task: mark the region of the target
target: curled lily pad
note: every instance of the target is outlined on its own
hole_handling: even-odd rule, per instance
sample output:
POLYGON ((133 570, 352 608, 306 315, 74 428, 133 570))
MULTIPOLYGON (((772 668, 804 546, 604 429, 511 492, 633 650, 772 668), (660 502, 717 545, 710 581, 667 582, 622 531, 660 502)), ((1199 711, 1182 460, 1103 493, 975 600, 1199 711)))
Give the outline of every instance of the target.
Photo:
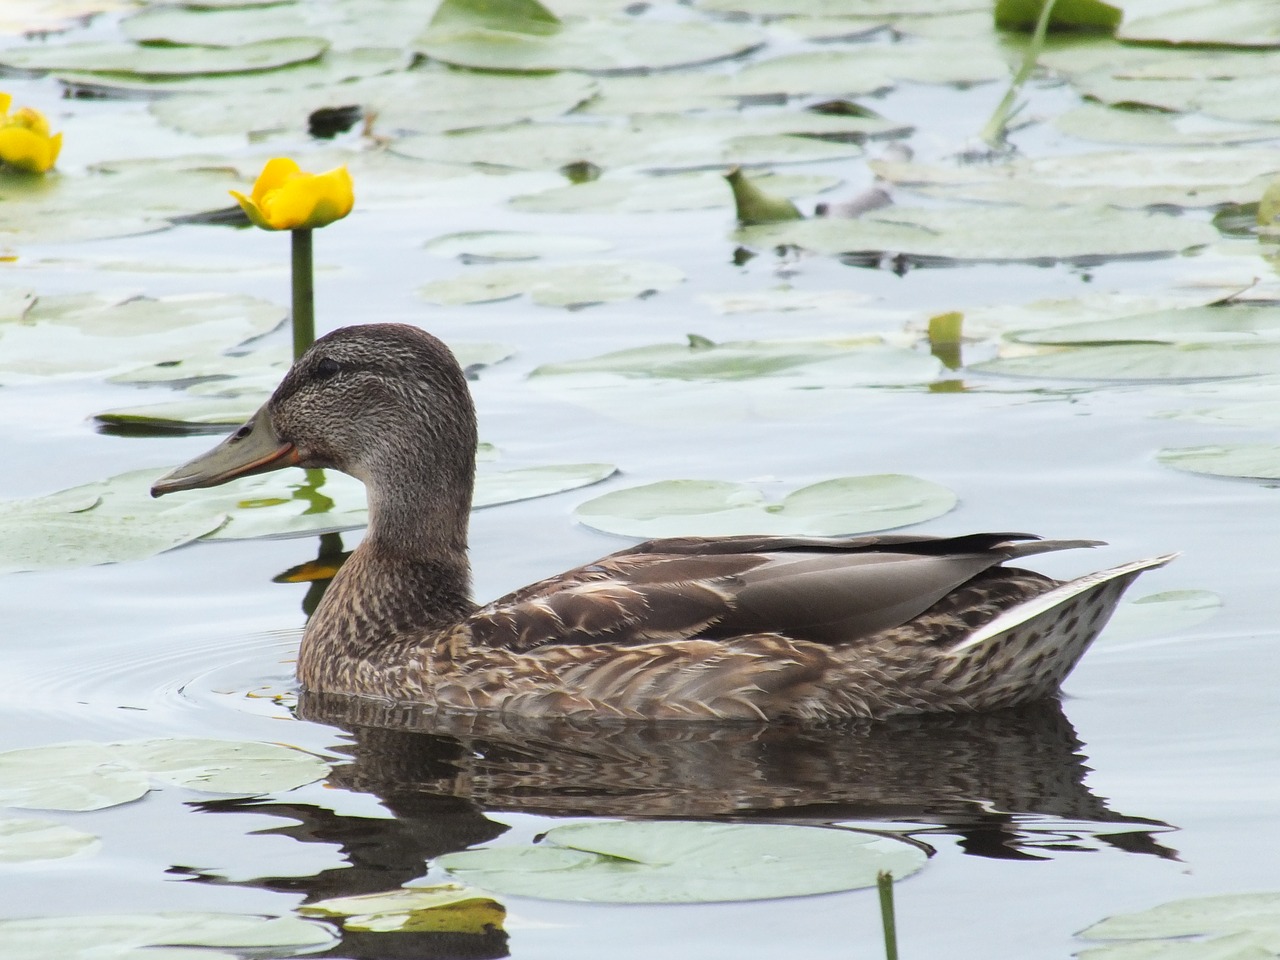
POLYGON ((201 791, 254 796, 293 789, 326 775, 330 765, 310 754, 278 744, 189 738, 174 738, 107 743, 85 742, 63 743, 0 753, 0 805, 34 809, 85 811, 105 808, 138 799, 151 790, 154 781, 201 791))
POLYGON ((1260 443, 1256 444, 1214 445, 1184 448, 1166 448, 1158 454, 1159 462, 1166 466, 1188 472, 1224 477, 1270 480, 1280 480, 1280 445, 1260 443))
POLYGON ((421 294, 430 302, 447 305, 484 302, 507 299, 527 293, 539 305, 568 307, 629 299, 670 288, 684 281, 684 273, 671 265, 645 261, 597 261, 563 264, 499 266, 473 269, 454 279, 434 281, 421 288, 421 294))
POLYGON ((427 887, 410 887, 379 893, 329 899, 302 905, 299 909, 303 915, 338 919, 346 930, 373 932, 446 932, 478 935, 493 929, 501 929, 506 913, 505 908, 482 892, 459 884, 450 883, 427 887))
POLYGON ((819 536, 849 534, 888 529, 932 519, 950 511, 958 501, 954 493, 937 484, 910 476, 890 474, 836 478, 796 490, 777 503, 769 502, 760 490, 746 485, 716 481, 681 480, 663 481, 608 493, 580 505, 573 513, 580 522, 605 532, 641 538, 673 536, 720 536, 744 534, 810 535, 819 536))
POLYGON ((48 820, 9 818, 0 817, 0 864, 61 859, 83 853, 95 852, 100 846, 100 840, 95 836, 48 820))
POLYGON ((322 924, 289 916, 281 917, 176 911, 155 913, 52 916, 0 920, 0 954, 31 960, 88 960, 96 957, 126 960, 190 958, 194 960, 233 960, 244 950, 320 948, 335 941, 332 933, 322 924))
POLYGON ((537 844, 464 851, 439 857, 437 862, 454 875, 500 893, 546 899, 606 903, 689 903, 768 899, 824 893, 874 886, 878 872, 888 870, 898 879, 919 870, 927 860, 923 851, 905 842, 846 830, 792 825, 665 821, 581 823, 552 828, 537 844))

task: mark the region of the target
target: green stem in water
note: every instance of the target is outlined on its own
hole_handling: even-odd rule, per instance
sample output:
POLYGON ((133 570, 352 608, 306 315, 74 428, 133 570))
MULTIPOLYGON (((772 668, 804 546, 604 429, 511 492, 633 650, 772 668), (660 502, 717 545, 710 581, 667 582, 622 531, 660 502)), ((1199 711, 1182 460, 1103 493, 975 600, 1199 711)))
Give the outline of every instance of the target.
POLYGON ((1051 16, 1056 0, 1044 0, 1033 34, 1026 50, 1020 67, 1004 97, 980 133, 981 139, 993 150, 999 149, 1005 142, 1010 121, 1022 107, 1016 102, 1020 90, 1034 70, 1044 45, 1051 16))
POLYGON ((292 234, 291 254, 292 266, 292 310, 293 352, 295 360, 301 357, 315 339, 312 229, 293 229, 292 234))
POLYGON ((893 878, 891 873, 886 871, 880 871, 877 876, 877 880, 884 937, 886 960, 898 960, 898 954, 896 936, 896 926, 893 897, 893 878))

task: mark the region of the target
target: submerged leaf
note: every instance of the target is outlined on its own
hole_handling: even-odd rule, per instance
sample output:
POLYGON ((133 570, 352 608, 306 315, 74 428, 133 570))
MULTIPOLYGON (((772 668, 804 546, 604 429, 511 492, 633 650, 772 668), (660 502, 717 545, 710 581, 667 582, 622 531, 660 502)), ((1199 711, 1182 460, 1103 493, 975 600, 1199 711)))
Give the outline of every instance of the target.
POLYGON ((888 870, 899 879, 922 868, 927 858, 918 848, 897 840, 844 830, 792 825, 651 821, 581 823, 552 828, 537 845, 496 847, 444 855, 436 861, 449 872, 501 893, 545 899, 606 903, 689 903, 768 899, 817 894, 875 886, 878 871, 888 870))

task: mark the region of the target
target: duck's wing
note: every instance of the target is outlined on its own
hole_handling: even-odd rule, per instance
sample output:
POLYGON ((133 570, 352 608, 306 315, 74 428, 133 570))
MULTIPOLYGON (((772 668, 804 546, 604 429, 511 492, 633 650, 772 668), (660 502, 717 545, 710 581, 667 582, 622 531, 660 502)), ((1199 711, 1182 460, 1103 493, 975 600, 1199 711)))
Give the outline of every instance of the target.
POLYGON ((472 641, 478 645, 520 651, 555 645, 615 643, 626 645, 699 638, 720 639, 766 634, 825 643, 848 642, 910 621, 964 583, 1004 561, 1033 553, 1091 545, 1092 541, 1042 541, 1025 534, 1000 534, 944 538, 895 535, 853 538, 741 537, 708 539, 686 538, 650 541, 525 588, 481 608, 467 621, 472 641))

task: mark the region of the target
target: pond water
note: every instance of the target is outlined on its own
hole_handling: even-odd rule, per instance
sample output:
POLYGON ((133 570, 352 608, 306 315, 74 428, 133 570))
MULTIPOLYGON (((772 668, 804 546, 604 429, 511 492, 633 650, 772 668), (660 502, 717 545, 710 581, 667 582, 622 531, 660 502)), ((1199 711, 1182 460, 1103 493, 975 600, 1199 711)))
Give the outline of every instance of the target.
MULTIPOLYGON (((600 485, 476 510, 470 539, 477 597, 488 598, 616 549, 625 541, 574 521, 573 508, 602 493, 666 479, 726 480, 758 487, 771 499, 832 477, 908 473, 954 490, 957 508, 912 530, 943 534, 999 529, 1108 540, 1108 547, 1047 557, 1035 567, 1058 577, 1178 550, 1177 562, 1143 576, 1130 595, 1201 590, 1222 600, 1210 618, 1174 614, 1144 626, 1131 608, 1082 660, 1057 703, 995 716, 918 719, 829 730, 613 728, 601 730, 428 718, 298 698, 291 671, 310 586, 272 580, 322 550, 315 535, 200 542, 131 562, 11 573, 0 578, 0 750, 65 742, 191 737, 286 743, 330 759, 334 769, 319 783, 248 799, 166 785, 135 802, 93 812, 3 811, 55 821, 101 838, 96 853, 0 866, 3 918, 181 911, 287 916, 304 902, 449 879, 433 858, 474 845, 522 844, 562 823, 627 817, 854 826, 924 846, 930 863, 895 888, 902 956, 1062 958, 1088 946, 1073 934, 1102 918, 1184 897, 1277 889, 1273 851, 1280 846, 1280 620, 1275 593, 1280 522, 1275 482, 1180 472, 1157 461, 1161 449, 1273 442, 1277 379, 1163 375, 1141 366, 1127 378, 1014 376, 994 365, 863 386, 804 380, 657 380, 600 389, 530 374, 538 367, 650 344, 876 336, 925 358, 928 317, 964 311, 967 364, 1038 352, 1006 337, 1015 331, 1210 303, 1241 292, 1263 304, 1280 294, 1268 248, 1251 234, 1163 249, 1163 234, 1209 223, 1214 209, 1166 204, 1146 230, 1144 254, 1112 244, 1119 230, 1099 221, 1096 252, 1062 257, 1036 247, 1074 208, 1045 207, 1027 219, 1027 257, 985 256, 981 234, 946 238, 975 251, 973 261, 919 256, 877 265, 737 238, 728 189, 708 207, 528 212, 510 199, 564 186, 555 149, 523 161, 524 139, 481 169, 397 156, 388 168, 357 129, 324 144, 302 134, 308 104, 270 135, 174 130, 142 98, 66 99, 54 74, 4 77, 15 103, 38 107, 65 136, 61 181, 87 180, 91 163, 208 154, 233 167, 243 189, 268 155, 291 155, 313 170, 350 158, 358 199, 352 216, 316 234, 318 328, 378 320, 418 324, 454 344, 501 343, 511 357, 479 368, 472 383, 484 442, 496 446, 502 468, 607 462, 619 471, 600 485), (423 250, 433 237, 491 229, 596 238, 611 248, 588 259, 653 261, 685 276, 656 293, 568 309, 528 298, 440 306, 419 291, 491 266, 423 250)), ((848 95, 902 127, 920 165, 999 170, 1003 161, 958 165, 1005 89, 998 77, 948 75, 943 63, 1016 65, 1020 43, 997 40, 984 7, 915 20, 850 40, 819 16, 781 27, 762 13, 720 19, 712 8, 657 5, 638 18, 749 26, 764 44, 738 59, 648 76, 579 73, 604 117, 648 96, 688 119, 733 117, 762 130, 818 100, 848 95), (886 83, 823 82, 815 65, 791 64, 783 95, 712 105, 687 101, 750 66, 806 51, 905 60, 886 83)), ((505 934, 346 934, 327 956, 699 957, 878 956, 883 951, 874 890, 753 902, 686 905, 583 905, 504 894, 505 934)), ((45 298, 74 293, 159 297, 215 292, 288 304, 287 244, 284 235, 201 224, 77 240, 46 209, 37 242, 7 227, 0 284, 45 298)), ((114 435, 94 428, 95 413, 172 399, 173 387, 112 381, 115 368, 31 376, 4 366, 0 335, 0 498, 31 498, 148 467, 158 473, 210 446, 210 436, 114 435)), ((1086 157, 1105 148, 1053 123, 1083 105, 1092 73, 1058 69, 1031 82, 1017 157, 1086 157)), ((772 170, 830 178, 830 192, 793 194, 802 211, 865 190, 889 141, 872 141, 831 159, 778 155, 772 170)), ((1129 143, 1132 179, 1081 164, 1075 189, 1156 187, 1155 159, 1201 148, 1189 134, 1181 144, 1129 143)), ((1242 150, 1219 132, 1249 120, 1252 140, 1275 149, 1280 127, 1210 111, 1189 123, 1224 158, 1242 150)), ((987 210, 948 183, 933 197, 896 186, 894 211, 948 210, 958 224, 987 210)), ((655 169, 722 168, 714 137, 703 161, 605 158, 605 177, 650 184, 655 169)), ((40 42, 10 36, 6 49, 124 39, 120 13, 108 13, 40 42)), ((224 185, 204 186, 189 212, 225 207, 224 185)), ((389 124, 372 129, 409 157, 424 154, 389 124)), ((1239 345, 1238 339, 1170 336, 1172 345, 1239 345)), ((287 351, 287 328, 254 341, 259 349, 287 351)), ((895 16, 845 21, 844 35, 895 21, 895 16)), ((1236 183, 1222 202, 1258 199, 1236 183)), ((1222 63, 1265 55, 1218 49, 1222 63)), ((240 107, 256 117, 251 84, 240 107)), ((1274 344, 1274 326, 1248 339, 1274 344)), ((582 258, 551 253, 535 265, 582 258)))

